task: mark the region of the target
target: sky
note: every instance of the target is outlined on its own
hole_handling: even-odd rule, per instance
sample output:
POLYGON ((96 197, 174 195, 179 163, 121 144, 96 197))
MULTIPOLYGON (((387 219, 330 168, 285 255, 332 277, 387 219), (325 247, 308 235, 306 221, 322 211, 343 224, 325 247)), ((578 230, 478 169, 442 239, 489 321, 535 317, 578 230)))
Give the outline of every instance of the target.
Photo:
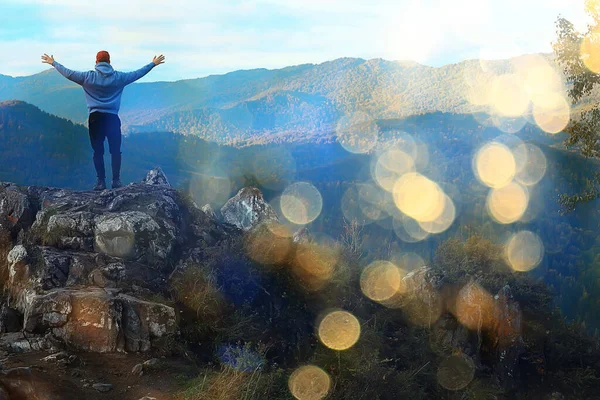
POLYGON ((111 63, 115 69, 125 71, 137 69, 151 61, 154 55, 164 54, 167 61, 139 81, 172 81, 225 73, 241 69, 276 68, 307 63, 319 63, 342 57, 379 58, 390 60, 411 60, 432 66, 439 66, 476 58, 497 59, 537 52, 550 52, 555 35, 555 22, 559 14, 570 20, 581 30, 586 26, 583 0, 222 0, 108 0, 96 1, 74 0, 0 0, 0 74, 18 76, 35 74, 52 67, 41 63, 40 56, 46 52, 66 67, 77 70, 93 70, 96 51, 107 50, 111 55, 111 63))

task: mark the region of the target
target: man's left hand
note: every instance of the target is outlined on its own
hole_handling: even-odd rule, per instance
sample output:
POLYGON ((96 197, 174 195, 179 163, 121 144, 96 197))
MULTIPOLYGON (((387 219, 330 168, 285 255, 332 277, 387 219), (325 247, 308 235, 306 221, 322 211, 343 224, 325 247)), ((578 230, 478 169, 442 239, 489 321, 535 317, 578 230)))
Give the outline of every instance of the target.
POLYGON ((51 64, 55 61, 53 57, 53 55, 49 56, 46 54, 45 54, 41 56, 42 62, 43 63, 51 64))

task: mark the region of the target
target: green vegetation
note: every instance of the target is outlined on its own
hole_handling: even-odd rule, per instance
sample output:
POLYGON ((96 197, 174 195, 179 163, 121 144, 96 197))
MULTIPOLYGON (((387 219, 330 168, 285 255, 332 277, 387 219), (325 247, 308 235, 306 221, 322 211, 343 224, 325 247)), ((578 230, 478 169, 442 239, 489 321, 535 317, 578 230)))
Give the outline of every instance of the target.
POLYGON ((544 283, 525 274, 512 272, 503 262, 501 246, 479 235, 473 235, 464 240, 449 238, 438 247, 431 265, 433 274, 444 277, 439 292, 445 309, 431 327, 416 324, 411 307, 397 309, 384 307, 365 298, 359 284, 361 260, 349 261, 353 252, 346 249, 340 263, 349 263, 347 280, 331 282, 315 292, 301 283, 293 273, 293 255, 301 251, 301 245, 292 247, 291 256, 274 265, 235 262, 235 257, 219 262, 221 256, 214 258, 211 265, 189 266, 173 290, 181 309, 188 310, 181 319, 184 326, 196 325, 196 330, 183 329, 184 338, 196 355, 200 368, 198 377, 186 382, 176 398, 182 400, 213 399, 290 399, 288 380, 296 368, 303 365, 316 365, 327 373, 331 380, 330 399, 454 399, 547 398, 558 391, 568 399, 595 398, 600 395, 597 382, 600 377, 600 348, 597 338, 589 336, 580 324, 567 323, 552 303, 551 291, 544 283), (517 354, 512 378, 501 371, 505 359, 498 352, 497 328, 483 327, 481 332, 467 329, 457 320, 452 311, 457 291, 473 280, 492 296, 508 284, 522 311, 522 350, 517 354), (318 314, 333 307, 351 311, 360 320, 361 330, 359 342, 347 350, 337 352, 323 345, 317 334, 318 314), (454 392, 439 385, 439 366, 446 358, 457 354, 468 354, 475 364, 474 378, 463 388, 454 392), (242 303, 237 302, 241 292, 251 293, 242 303), (193 347, 198 340, 203 340, 203 347, 193 347))
MULTIPOLYGON (((600 81, 599 70, 595 67, 598 48, 595 40, 589 40, 600 29, 600 6, 596 0, 585 0, 586 11, 593 21, 587 28, 587 32, 581 33, 577 31, 572 23, 563 17, 558 18, 556 23, 557 31, 557 41, 553 44, 558 63, 563 67, 566 78, 571 84, 569 95, 573 103, 583 105, 578 107, 565 131, 569 135, 565 141, 567 146, 575 148, 585 157, 592 157, 596 158, 600 156, 600 146, 597 133, 600 122, 600 104, 597 100, 597 88, 600 81)), ((600 196, 600 173, 590 173, 587 179, 585 189, 574 195, 562 194, 560 200, 568 211, 572 211, 579 204, 595 200, 600 196)))

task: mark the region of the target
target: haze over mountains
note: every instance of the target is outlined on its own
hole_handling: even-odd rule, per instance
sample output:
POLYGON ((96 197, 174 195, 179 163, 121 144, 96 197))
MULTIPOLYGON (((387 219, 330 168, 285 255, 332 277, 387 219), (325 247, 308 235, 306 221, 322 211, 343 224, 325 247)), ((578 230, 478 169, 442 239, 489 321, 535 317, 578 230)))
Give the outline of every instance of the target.
MULTIPOLYGON (((125 89, 120 113, 124 132, 165 131, 194 135, 222 143, 234 143, 269 136, 285 136, 285 141, 330 136, 340 118, 360 112, 376 120, 392 119, 431 112, 468 113, 484 111, 484 107, 472 104, 467 97, 472 79, 484 69, 501 74, 511 70, 513 64, 530 57, 551 59, 550 55, 528 55, 509 60, 485 61, 471 60, 435 68, 412 62, 399 62, 376 59, 369 60, 344 58, 316 65, 307 64, 275 70, 257 69, 172 82, 160 82, 133 84, 125 89)), ((16 78, 0 75, 0 100, 22 100, 35 105, 44 111, 78 123, 87 124, 87 109, 83 92, 78 85, 65 79, 52 68, 39 74, 16 78)))

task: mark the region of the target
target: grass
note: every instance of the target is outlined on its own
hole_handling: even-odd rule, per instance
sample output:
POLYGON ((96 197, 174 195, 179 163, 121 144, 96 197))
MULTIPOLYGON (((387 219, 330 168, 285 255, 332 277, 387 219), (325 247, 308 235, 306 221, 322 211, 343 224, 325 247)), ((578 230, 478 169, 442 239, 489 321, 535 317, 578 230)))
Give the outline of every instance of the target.
POLYGON ((249 372, 244 372, 228 367, 223 367, 221 371, 205 370, 197 377, 187 382, 186 387, 181 391, 173 396, 175 400, 266 400, 289 399, 283 371, 279 370, 272 372, 265 372, 259 369, 249 372))

